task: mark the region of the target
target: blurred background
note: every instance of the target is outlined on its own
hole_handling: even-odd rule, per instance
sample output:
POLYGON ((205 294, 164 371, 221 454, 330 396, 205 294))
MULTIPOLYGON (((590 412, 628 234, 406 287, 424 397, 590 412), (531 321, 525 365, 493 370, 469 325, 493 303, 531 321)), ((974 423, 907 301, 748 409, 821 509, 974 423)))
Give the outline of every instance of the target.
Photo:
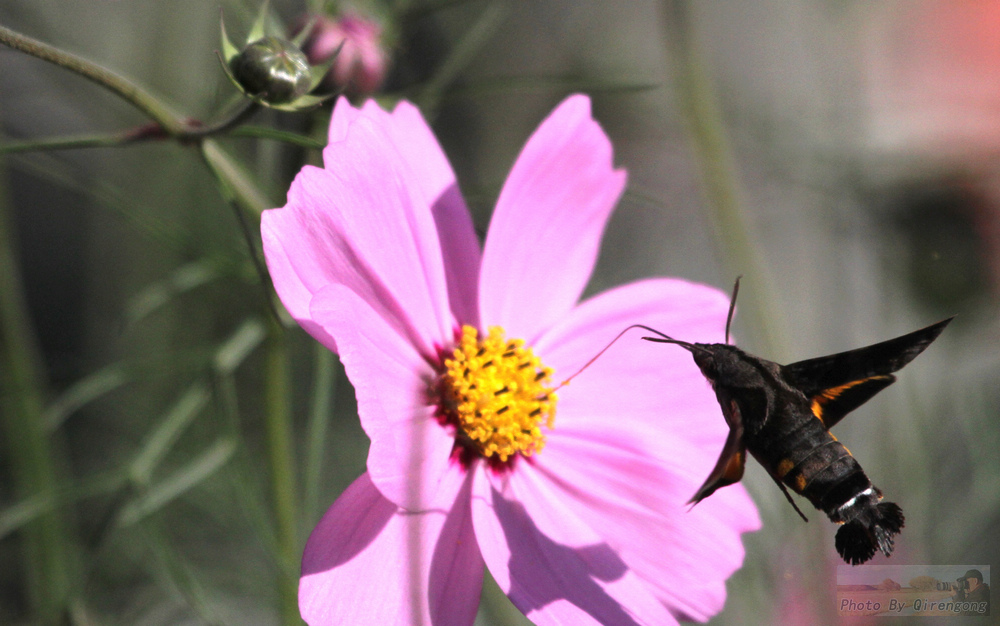
MULTIPOLYGON (((348 90, 357 97, 408 98, 421 105, 453 163, 481 234, 507 171, 530 132, 566 93, 587 92, 630 182, 608 228, 590 293, 646 276, 677 276, 729 290, 737 274, 744 276, 734 335, 742 347, 765 358, 787 362, 867 345, 957 314, 954 324, 888 389, 834 429, 886 495, 903 506, 907 521, 891 564, 1000 564, 1000 51, 1000 3, 958 0, 693 2, 570 0, 358 0, 355 4, 272 0, 273 26, 292 28, 309 11, 348 12, 372 21, 348 90)), ((297 328, 275 328, 243 228, 259 243, 257 211, 285 204, 284 192, 303 162, 318 160, 316 149, 251 134, 220 136, 206 149, 167 140, 74 149, 38 149, 39 139, 121 133, 150 121, 125 101, 64 69, 0 46, 0 221, 0 623, 147 624, 295 624, 294 592, 302 545, 326 507, 364 468, 368 442, 357 423, 353 392, 337 361, 297 328), (242 193, 232 206, 212 169, 222 170, 242 193)), ((242 42, 259 5, 241 0, 4 0, 0 24, 117 71, 158 95, 182 117, 218 120, 236 95, 218 61, 220 7, 233 40, 242 42)), ((751 462, 745 480, 765 520, 761 531, 746 537, 746 565, 729 580, 727 605, 712 624, 835 623, 836 528, 815 510, 804 525, 760 467, 751 462)), ((328 106, 307 113, 257 112, 247 125, 324 138, 328 106)), ((477 624, 524 623, 503 595, 487 583, 477 624)))

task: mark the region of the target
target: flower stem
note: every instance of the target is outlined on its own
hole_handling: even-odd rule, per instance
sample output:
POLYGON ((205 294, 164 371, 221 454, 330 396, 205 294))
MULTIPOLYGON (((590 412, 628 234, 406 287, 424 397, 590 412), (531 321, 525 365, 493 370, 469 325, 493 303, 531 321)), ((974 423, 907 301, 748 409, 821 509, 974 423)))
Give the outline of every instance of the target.
POLYGON ((287 625, 297 625, 301 623, 298 610, 297 596, 298 578, 297 574, 300 551, 297 529, 297 493, 293 457, 293 433, 288 381, 289 371, 288 347, 284 329, 275 318, 270 318, 269 331, 265 347, 265 401, 266 413, 265 417, 273 512, 275 516, 279 570, 278 590, 282 622, 287 625))
POLYGON ((120 133, 85 135, 62 137, 53 137, 42 139, 0 144, 0 154, 10 154, 14 153, 99 147, 116 147, 130 144, 145 138, 133 130, 120 133))
MULTIPOLYGON (((12 225, 8 214, 5 190, 0 180, 0 417, 7 444, 4 456, 12 471, 16 496, 21 500, 32 498, 48 501, 57 498, 57 472, 43 417, 43 387, 41 371, 42 360, 34 343, 16 255, 14 251, 12 225)), ((59 623, 67 606, 74 569, 69 546, 67 525, 60 509, 55 507, 44 512, 22 527, 23 554, 28 600, 37 623, 59 623)))
POLYGON ((259 226, 251 227, 243 210, 253 214, 258 220, 261 213, 271 205, 266 196, 234 160, 213 139, 206 139, 201 144, 203 159, 217 180, 220 192, 234 210, 235 217, 247 244, 249 256, 259 277, 264 293, 264 299, 274 320, 281 319, 272 297, 274 292, 270 287, 270 276, 258 250, 257 239, 253 232, 259 232, 259 226))
POLYGON ((213 139, 206 139, 201 144, 202 156, 219 183, 221 192, 224 198, 246 210, 258 218, 263 211, 274 206, 271 201, 237 160, 228 153, 213 139))
POLYGON ((673 84, 681 111, 686 119, 689 134, 698 157, 702 183, 714 227, 717 243, 734 267, 733 275, 748 274, 756 278, 755 290, 746 290, 752 305, 748 309, 760 343, 774 354, 784 353, 778 330, 779 311, 774 305, 777 301, 774 288, 765 262, 755 246, 748 221, 742 208, 739 185, 740 176, 726 131, 724 122, 697 39, 688 0, 664 0, 668 53, 674 65, 673 84))
POLYGON ((26 36, 0 25, 0 43, 40 59, 47 61, 71 71, 92 81, 125 99, 158 123, 167 134, 174 135, 183 132, 187 125, 165 103, 142 88, 119 75, 99 65, 45 43, 26 36))
POLYGON ((214 123, 203 126, 197 126, 191 125, 183 132, 177 136, 182 139, 199 139, 221 134, 235 128, 248 119, 256 112, 260 109, 260 105, 255 102, 248 100, 244 100, 236 110, 228 117, 214 123))
POLYGON ((481 15, 456 43, 446 58, 438 67, 428 81, 422 86, 418 95, 414 98, 421 110, 429 112, 433 116, 446 90, 458 77, 484 45, 497 31, 509 13, 507 6, 497 3, 489 3, 481 15))
POLYGON ((323 483, 323 461, 327 454, 326 443, 338 379, 334 354, 325 346, 316 341, 314 349, 314 380, 309 420, 306 437, 307 442, 304 478, 303 520, 311 526, 317 522, 322 512, 320 505, 320 488, 323 483))
POLYGON ((229 131, 245 121, 260 108, 258 104, 246 100, 228 117, 206 126, 195 120, 183 119, 160 99, 127 79, 97 64, 24 35, 0 25, 0 43, 35 57, 55 64, 90 80, 123 98, 150 117, 155 122, 118 134, 20 143, 0 146, 0 153, 48 149, 58 149, 124 145, 140 141, 173 137, 180 140, 197 141, 229 131))

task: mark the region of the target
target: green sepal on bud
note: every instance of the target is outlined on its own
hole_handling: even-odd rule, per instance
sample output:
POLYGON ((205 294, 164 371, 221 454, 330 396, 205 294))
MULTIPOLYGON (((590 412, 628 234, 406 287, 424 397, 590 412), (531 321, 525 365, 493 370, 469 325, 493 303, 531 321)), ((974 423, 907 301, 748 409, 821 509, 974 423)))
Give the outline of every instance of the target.
POLYGON ((315 107, 333 95, 315 96, 309 94, 320 82, 329 69, 332 62, 317 66, 310 66, 306 57, 299 47, 302 41, 289 41, 276 36, 265 34, 264 29, 268 8, 265 1, 248 35, 246 44, 241 51, 233 45, 226 32, 224 21, 221 22, 222 49, 220 56, 225 73, 237 88, 246 96, 255 102, 267 107, 287 111, 299 111, 315 107))

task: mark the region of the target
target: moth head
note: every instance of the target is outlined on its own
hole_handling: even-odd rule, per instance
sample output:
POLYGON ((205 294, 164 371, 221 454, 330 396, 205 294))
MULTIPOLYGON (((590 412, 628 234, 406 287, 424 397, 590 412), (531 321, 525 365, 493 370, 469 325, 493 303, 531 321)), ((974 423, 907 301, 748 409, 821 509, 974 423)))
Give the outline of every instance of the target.
POLYGON ((739 349, 728 344, 693 344, 691 351, 695 362, 705 377, 713 383, 717 380, 736 380, 742 377, 745 367, 744 362, 745 354, 739 349))
POLYGON ((696 345, 689 350, 691 351, 695 362, 705 377, 713 382, 718 376, 717 366, 715 354, 711 351, 696 345))
POLYGON ((677 345, 692 353, 695 362, 705 377, 714 382, 719 376, 720 357, 723 363, 732 358, 726 359, 729 354, 723 354, 729 346, 725 344, 707 344, 691 343, 675 339, 658 331, 646 329, 656 333, 659 337, 642 337, 647 341, 677 345))

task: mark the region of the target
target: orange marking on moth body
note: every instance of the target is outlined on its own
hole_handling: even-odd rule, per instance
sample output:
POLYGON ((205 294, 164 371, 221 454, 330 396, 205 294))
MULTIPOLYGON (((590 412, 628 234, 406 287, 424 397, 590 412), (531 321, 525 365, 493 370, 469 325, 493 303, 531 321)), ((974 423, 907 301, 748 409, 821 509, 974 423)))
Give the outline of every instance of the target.
POLYGON ((795 478, 795 487, 797 492, 801 493, 805 488, 807 484, 807 481, 804 475, 800 474, 795 478))
POLYGON ((779 479, 783 478, 794 467, 794 463, 789 459, 783 459, 778 465, 777 470, 777 474, 779 479))

